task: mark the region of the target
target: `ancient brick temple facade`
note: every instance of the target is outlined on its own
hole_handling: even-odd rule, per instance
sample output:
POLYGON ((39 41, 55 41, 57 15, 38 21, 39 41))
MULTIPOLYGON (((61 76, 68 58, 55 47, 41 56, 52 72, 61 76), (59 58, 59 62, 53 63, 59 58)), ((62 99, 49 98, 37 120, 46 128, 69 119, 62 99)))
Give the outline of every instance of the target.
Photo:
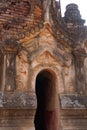
POLYGON ((85 21, 81 17, 80 12, 76 4, 71 4, 67 5, 65 15, 62 19, 61 14, 61 10, 60 1, 50 0, 0 0, 0 130, 87 130, 87 27, 84 25, 85 21))

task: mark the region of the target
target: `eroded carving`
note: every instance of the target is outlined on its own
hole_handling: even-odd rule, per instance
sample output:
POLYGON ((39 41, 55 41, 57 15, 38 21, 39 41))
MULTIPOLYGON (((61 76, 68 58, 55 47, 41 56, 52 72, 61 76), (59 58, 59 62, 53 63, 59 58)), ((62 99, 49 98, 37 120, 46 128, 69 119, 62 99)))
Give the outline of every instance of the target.
POLYGON ((63 95, 61 96, 60 97, 61 105, 62 109, 73 108, 79 109, 83 109, 87 108, 87 103, 86 99, 87 97, 85 96, 71 95, 63 95))
POLYGON ((5 91, 3 90, 12 91, 14 90, 16 86, 15 81, 16 72, 15 61, 17 53, 19 48, 19 44, 13 39, 8 39, 6 40, 5 38, 4 40, 1 44, 1 46, 0 46, 2 51, 3 57, 2 56, 3 64, 2 72, 3 70, 2 75, 2 90, 5 91))
POLYGON ((0 93, 0 108, 4 107, 5 108, 15 108, 20 107, 23 108, 21 107, 30 108, 36 108, 36 95, 34 93, 30 93, 26 92, 25 93, 19 92, 14 92, 12 93, 0 93))
POLYGON ((16 82, 17 90, 24 91, 26 91, 28 88, 28 81, 29 77, 28 74, 29 70, 29 66, 28 62, 27 53, 24 51, 20 51, 17 56, 16 59, 16 82))
POLYGON ((85 49, 79 48, 75 48, 77 49, 73 50, 73 53, 75 61, 75 65, 76 77, 76 88, 78 93, 81 94, 85 93, 86 87, 86 82, 85 77, 84 73, 85 75, 84 64, 84 60, 87 56, 87 52, 86 54, 85 49))
POLYGON ((16 72, 15 67, 15 63, 16 55, 14 54, 6 54, 6 73, 5 78, 6 76, 5 86, 5 90, 12 91, 14 90, 16 86, 15 81, 16 72))

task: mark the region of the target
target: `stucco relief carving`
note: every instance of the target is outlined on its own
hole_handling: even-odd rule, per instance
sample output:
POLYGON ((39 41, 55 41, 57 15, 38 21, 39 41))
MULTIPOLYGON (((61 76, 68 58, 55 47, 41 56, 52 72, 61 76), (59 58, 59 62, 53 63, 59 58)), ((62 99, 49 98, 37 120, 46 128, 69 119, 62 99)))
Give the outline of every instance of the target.
POLYGON ((22 107, 35 108, 36 106, 36 98, 35 93, 31 93, 25 92, 26 93, 20 92, 14 92, 12 93, 0 93, 0 108, 5 107, 5 108, 9 108, 10 107, 11 108, 22 107))
POLYGON ((65 92, 68 93, 68 92, 73 93, 75 90, 74 86, 75 84, 75 78, 74 80, 75 75, 75 71, 73 59, 71 55, 67 54, 64 56, 65 62, 64 64, 66 65, 63 67, 63 75, 65 87, 65 92))
POLYGON ((85 92, 86 88, 86 81, 85 74, 84 61, 87 56, 87 54, 84 48, 79 47, 79 48, 74 49, 73 52, 74 57, 75 61, 75 65, 76 77, 75 75, 76 79, 76 89, 79 94, 84 94, 86 91, 85 92))
POLYGON ((3 78, 3 68, 4 70, 3 65, 4 59, 3 58, 4 56, 1 49, 0 52, 0 90, 2 90, 2 86, 3 82, 2 80, 3 80, 2 76, 3 78))
POLYGON ((35 57, 33 62, 32 60, 32 67, 34 67, 40 64, 43 65, 44 65, 48 64, 48 66, 53 65, 58 65, 60 63, 58 63, 56 58, 47 50, 45 51, 41 54, 38 55, 40 56, 35 57))
POLYGON ((68 67, 64 67, 63 70, 63 76, 65 89, 65 93, 71 93, 75 92, 75 86, 74 88, 75 84, 75 77, 74 79, 75 75, 75 69, 73 63, 72 65, 68 67))
MULTIPOLYGON (((85 104, 84 103, 79 101, 79 97, 76 97, 76 95, 71 95, 73 96, 67 95, 64 95, 60 96, 61 101, 61 105, 62 109, 73 108, 82 108, 80 109, 85 108, 85 104)), ((84 98, 83 96, 82 98, 84 98)))
POLYGON ((16 85, 15 84, 15 74, 16 76, 15 69, 15 60, 16 54, 6 54, 6 80, 5 89, 9 91, 14 90, 16 85))
MULTIPOLYGON (((83 65, 84 69, 84 73, 85 81, 85 87, 86 85, 87 86, 87 58, 85 58, 84 63, 84 67, 83 65)), ((87 96, 87 87, 85 88, 85 92, 87 96)))
POLYGON ((17 90, 26 91, 27 89, 28 84, 28 80, 29 76, 28 78, 28 72, 29 66, 26 52, 24 51, 20 51, 16 58, 16 82, 17 90))

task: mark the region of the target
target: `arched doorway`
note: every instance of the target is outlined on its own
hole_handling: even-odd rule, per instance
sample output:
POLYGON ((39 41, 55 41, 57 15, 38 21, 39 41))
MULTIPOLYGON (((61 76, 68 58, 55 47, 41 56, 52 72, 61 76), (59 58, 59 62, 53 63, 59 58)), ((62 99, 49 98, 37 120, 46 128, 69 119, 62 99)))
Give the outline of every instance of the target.
POLYGON ((35 130, 59 130, 58 127, 58 100, 56 86, 56 78, 54 74, 47 70, 44 70, 42 71, 37 75, 36 80, 36 88, 37 104, 37 108, 34 122, 35 124, 35 130))

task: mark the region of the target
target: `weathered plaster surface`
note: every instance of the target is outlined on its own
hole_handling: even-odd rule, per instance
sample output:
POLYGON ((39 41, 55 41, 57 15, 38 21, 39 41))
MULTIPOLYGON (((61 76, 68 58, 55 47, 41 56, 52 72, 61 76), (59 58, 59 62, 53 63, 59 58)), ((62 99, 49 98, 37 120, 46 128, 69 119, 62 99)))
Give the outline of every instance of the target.
MULTIPOLYGON (((61 18, 60 9, 60 4, 56 2, 51 0, 45 1, 36 0, 30 1, 32 0, 13 1, 0 1, 0 9, 1 13, 0 22, 0 30, 1 28, 0 37, 0 92, 0 129, 3 130, 35 130, 35 126, 34 121, 38 103, 37 104, 36 89, 36 80, 39 73, 43 71, 48 71, 51 76, 52 85, 52 89, 47 88, 46 97, 46 106, 44 110, 46 109, 46 119, 48 119, 48 115, 52 115, 51 121, 47 120, 50 125, 46 125, 47 129, 52 130, 86 130, 87 128, 87 93, 87 31, 87 27, 84 26, 84 20, 82 20, 79 13, 78 8, 75 4, 69 5, 73 10, 63 17, 65 18, 61 18), (76 9, 76 14, 78 14, 79 18, 72 19, 74 9, 76 9), (22 9, 22 11, 18 11, 18 8, 22 9)), ((75 14, 73 18, 76 16, 75 14)))

